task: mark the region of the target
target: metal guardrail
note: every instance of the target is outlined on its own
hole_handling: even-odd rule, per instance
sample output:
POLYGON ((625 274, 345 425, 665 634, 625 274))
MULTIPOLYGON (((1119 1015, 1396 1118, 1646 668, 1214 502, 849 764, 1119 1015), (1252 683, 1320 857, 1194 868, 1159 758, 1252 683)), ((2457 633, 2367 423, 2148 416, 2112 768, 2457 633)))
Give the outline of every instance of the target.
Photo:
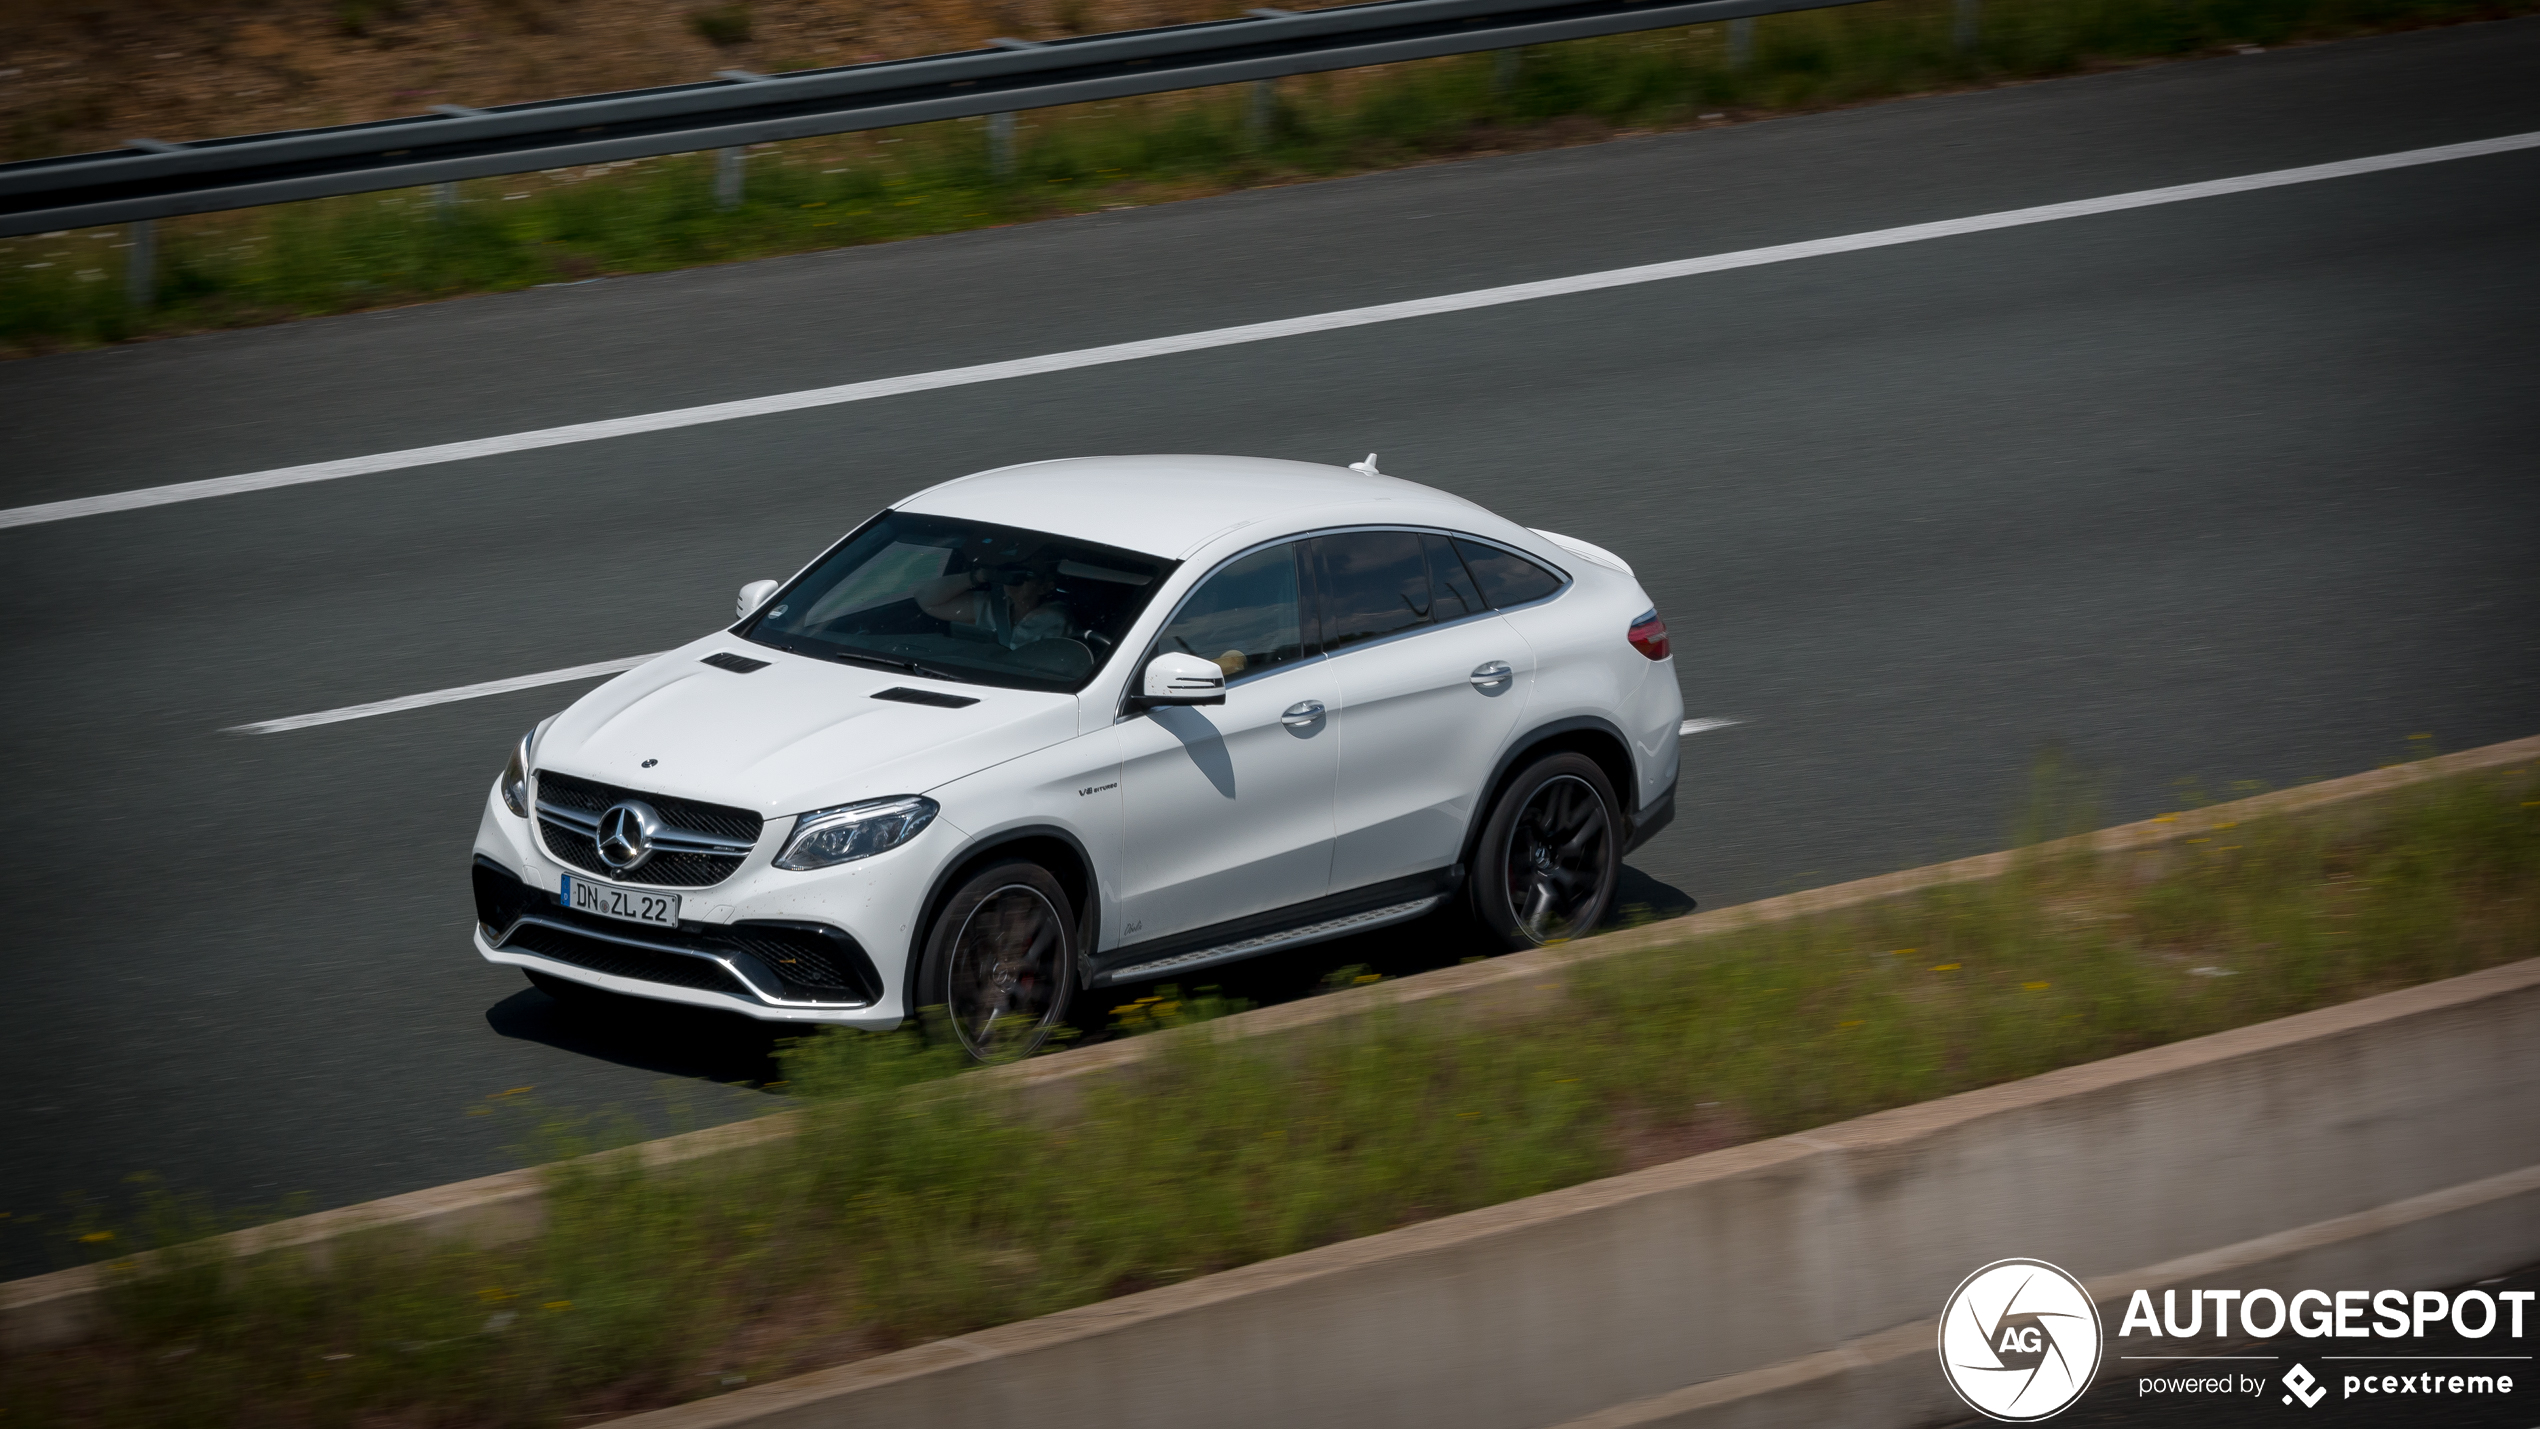
MULTIPOLYGON (((707 149, 727 150, 725 185, 737 196, 739 146, 1474 52, 1856 4, 1866 0, 1380 0, 1318 11, 1252 10, 1245 18, 1039 42, 1000 40, 974 51, 769 75, 727 70, 709 82, 476 109, 445 104, 431 113, 368 123, 173 144, 138 138, 121 150, 0 164, 0 236, 13 236, 707 149)), ((1957 0, 1963 32, 1976 0, 1957 0)))

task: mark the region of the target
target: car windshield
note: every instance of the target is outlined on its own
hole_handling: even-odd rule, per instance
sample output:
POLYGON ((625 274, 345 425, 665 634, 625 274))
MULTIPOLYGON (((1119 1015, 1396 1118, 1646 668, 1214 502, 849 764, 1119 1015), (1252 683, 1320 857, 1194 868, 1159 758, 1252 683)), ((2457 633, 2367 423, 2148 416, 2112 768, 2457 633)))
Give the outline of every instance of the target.
POLYGON ((1103 666, 1175 563, 1076 540, 980 522, 890 512, 873 521, 772 598, 742 629, 743 638, 792 652, 955 681, 1066 692, 1077 691, 1103 666))

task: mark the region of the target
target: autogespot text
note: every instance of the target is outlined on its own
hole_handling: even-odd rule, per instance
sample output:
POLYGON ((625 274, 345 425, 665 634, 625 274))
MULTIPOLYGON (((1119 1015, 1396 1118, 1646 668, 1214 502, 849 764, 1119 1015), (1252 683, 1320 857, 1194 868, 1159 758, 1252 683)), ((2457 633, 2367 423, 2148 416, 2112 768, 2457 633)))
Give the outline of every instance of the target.
MULTIPOLYGON (((2164 1290, 2157 1314, 2148 1291, 2134 1290, 2117 1337, 2188 1338, 2232 1336, 2235 1308, 2241 1336, 2267 1341, 2287 1332, 2309 1340, 2400 1340, 2446 1331, 2473 1342, 2494 1335, 2516 1342, 2524 1337, 2526 1308, 2539 1292, 2466 1290, 2453 1295, 2438 1291, 2299 1291, 2203 1289, 2187 1291, 2183 1314, 2178 1290, 2164 1290)), ((2512 1394, 2515 1380, 2505 1367, 2419 1364, 2400 1369, 2374 1368, 2332 1375, 2340 1399, 2387 1397, 2422 1400, 2512 1394)), ((2203 1366, 2140 1376, 2137 1397, 2184 1395, 2278 1398, 2285 1404, 2313 1407, 2329 1395, 2331 1383, 2297 1362, 2279 1378, 2235 1369, 2218 1372, 2203 1366)))
POLYGON ((2189 1291, 2184 1322, 2179 1315, 2176 1290, 2164 1290, 2160 1315, 2156 1318, 2148 1290, 2136 1289, 2118 1333, 2122 1339, 2140 1330, 2149 1335, 2187 1338, 2230 1335, 2229 1323, 2236 1301, 2242 1334, 2254 1339, 2272 1339, 2288 1329, 2303 1338, 2404 1338, 2425 1335, 2431 1327, 2445 1326, 2466 1339, 2480 1339, 2497 1330, 2501 1318, 2509 1323, 2508 1338, 2522 1339, 2526 1306, 2540 1291, 2518 1290, 2493 1294, 2472 1288, 2451 1296, 2439 1291, 2295 1291, 2289 1298, 2272 1289, 2253 1290, 2205 1289, 2189 1291), (2210 1332, 2201 1325, 2207 1301, 2214 1302, 2214 1320, 2210 1332))

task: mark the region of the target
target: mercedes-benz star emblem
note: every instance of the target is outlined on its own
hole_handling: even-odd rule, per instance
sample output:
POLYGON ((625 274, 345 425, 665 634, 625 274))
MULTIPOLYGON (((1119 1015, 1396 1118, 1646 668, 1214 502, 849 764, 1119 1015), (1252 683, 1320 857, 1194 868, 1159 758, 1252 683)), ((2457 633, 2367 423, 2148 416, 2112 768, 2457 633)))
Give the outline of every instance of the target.
POLYGON ((653 843, 661 828, 659 817, 651 807, 640 801, 628 800, 614 805, 600 817, 597 835, 597 852, 602 861, 619 873, 631 872, 647 861, 653 850, 653 843))

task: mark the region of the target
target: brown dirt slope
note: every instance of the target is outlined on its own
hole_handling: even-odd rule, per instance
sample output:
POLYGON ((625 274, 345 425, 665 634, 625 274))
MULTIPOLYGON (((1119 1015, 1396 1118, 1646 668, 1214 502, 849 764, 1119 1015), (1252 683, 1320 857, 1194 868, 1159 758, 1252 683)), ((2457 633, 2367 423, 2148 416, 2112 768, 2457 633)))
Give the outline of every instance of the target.
POLYGON ((478 106, 705 79, 722 67, 775 71, 970 48, 993 36, 1043 38, 1239 15, 1241 0, 225 0, 16 0, 0 5, 0 158, 19 159, 116 147, 132 136, 174 141, 385 118, 447 104, 478 106))

